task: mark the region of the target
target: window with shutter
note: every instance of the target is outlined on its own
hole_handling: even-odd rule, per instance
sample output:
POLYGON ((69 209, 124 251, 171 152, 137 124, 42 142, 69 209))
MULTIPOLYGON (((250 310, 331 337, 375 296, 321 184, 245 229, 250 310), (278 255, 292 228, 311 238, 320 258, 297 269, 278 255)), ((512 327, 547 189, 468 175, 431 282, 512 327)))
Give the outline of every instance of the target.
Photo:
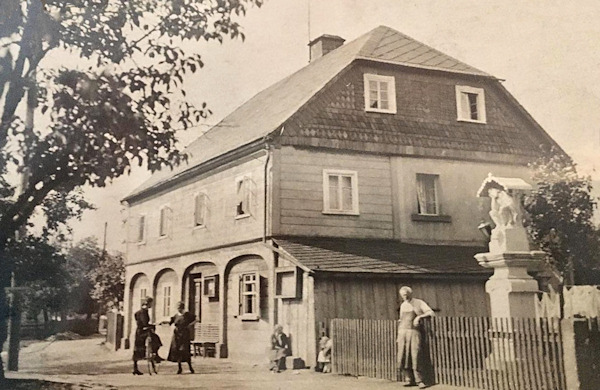
POLYGON ((244 177, 236 180, 236 218, 241 218, 246 217, 251 215, 251 206, 253 191, 252 193, 253 187, 252 181, 250 177, 244 177))
POLYGON ((240 314, 242 319, 250 319, 254 320, 260 318, 260 276, 257 271, 252 273, 245 273, 240 276, 240 284, 239 288, 240 294, 240 314))
POLYGON ((159 227, 159 237, 165 237, 169 235, 171 227, 172 213, 171 209, 167 206, 163 206, 160 210, 159 227))
POLYGON ((199 193, 195 195, 194 202, 194 227, 206 227, 206 218, 208 206, 208 196, 204 193, 199 193))
POLYGON ((138 219, 137 232, 137 242, 142 244, 145 240, 145 234, 146 226, 145 228, 146 220, 145 215, 140 215, 138 219))

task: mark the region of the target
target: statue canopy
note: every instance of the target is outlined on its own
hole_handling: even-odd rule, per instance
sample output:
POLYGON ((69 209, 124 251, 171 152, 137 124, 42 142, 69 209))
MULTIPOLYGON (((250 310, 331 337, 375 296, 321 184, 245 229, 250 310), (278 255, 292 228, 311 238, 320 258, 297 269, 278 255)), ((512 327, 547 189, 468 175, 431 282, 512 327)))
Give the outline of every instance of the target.
POLYGON ((477 192, 477 197, 488 197, 490 196, 488 191, 491 189, 496 189, 501 191, 510 192, 510 190, 515 190, 528 191, 532 190, 532 186, 522 179, 518 178, 514 178, 496 177, 489 173, 487 177, 483 182, 477 192))

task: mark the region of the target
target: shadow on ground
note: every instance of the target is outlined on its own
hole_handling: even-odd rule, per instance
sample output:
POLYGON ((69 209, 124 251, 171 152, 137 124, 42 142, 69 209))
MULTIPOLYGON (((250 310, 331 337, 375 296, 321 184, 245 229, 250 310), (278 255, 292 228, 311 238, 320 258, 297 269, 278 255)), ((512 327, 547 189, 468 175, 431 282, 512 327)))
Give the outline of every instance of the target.
POLYGON ((0 382, 0 387, 4 389, 19 390, 75 390, 84 389, 80 385, 76 385, 65 383, 59 383, 47 381, 39 380, 17 379, 6 379, 5 382, 0 382))

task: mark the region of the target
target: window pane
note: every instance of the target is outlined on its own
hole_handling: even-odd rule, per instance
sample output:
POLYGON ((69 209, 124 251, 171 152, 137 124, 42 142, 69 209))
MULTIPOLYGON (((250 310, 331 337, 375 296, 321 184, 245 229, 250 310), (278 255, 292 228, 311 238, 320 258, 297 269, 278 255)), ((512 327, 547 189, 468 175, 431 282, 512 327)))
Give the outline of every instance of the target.
POLYGON ((419 174, 417 177, 417 188, 418 210, 419 214, 438 214, 437 206, 436 191, 436 185, 437 175, 429 175, 419 174))
POLYGON ((377 90, 371 90, 370 93, 369 98, 370 104, 370 108, 378 108, 379 104, 378 103, 378 94, 377 90))
POLYGON ((247 295, 245 298, 245 314, 250 314, 254 313, 253 296, 251 295, 247 295))
POLYGON ((380 108, 383 109, 389 109, 388 85, 388 83, 386 82, 381 82, 380 85, 380 108))
POLYGON ((462 119, 466 119, 470 118, 470 113, 469 102, 468 93, 461 93, 461 109, 460 118, 462 119))
POLYGON ((145 216, 140 216, 139 220, 138 233, 138 241, 143 241, 144 239, 145 220, 145 216))
POLYGON ((333 210, 335 210, 339 209, 339 178, 340 177, 331 175, 330 177, 329 175, 329 208, 333 210))
POLYGON ((166 227, 167 222, 167 218, 166 214, 167 210, 166 208, 162 208, 160 212, 160 234, 161 236, 166 235, 167 228, 166 227))
POLYGON ((474 93, 467 93, 469 108, 469 118, 473 120, 477 120, 479 119, 477 103, 478 99, 478 95, 474 93))
POLYGON ((205 206, 206 198, 204 194, 198 194, 196 198, 195 213, 195 223, 198 227, 198 225, 203 225, 204 223, 205 206))
POLYGON ((353 209, 352 204, 352 178, 349 176, 342 176, 342 209, 351 211, 353 209))

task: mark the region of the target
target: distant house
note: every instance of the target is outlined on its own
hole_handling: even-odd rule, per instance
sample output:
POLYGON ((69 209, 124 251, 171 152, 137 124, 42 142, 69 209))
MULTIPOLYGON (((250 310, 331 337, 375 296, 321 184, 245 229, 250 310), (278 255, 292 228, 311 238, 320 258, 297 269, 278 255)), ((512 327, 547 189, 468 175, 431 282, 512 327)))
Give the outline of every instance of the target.
POLYGON ((126 285, 126 334, 131 335, 135 327, 131 318, 145 295, 155 296, 154 319, 158 322, 174 314, 176 301, 183 300, 202 323, 218 326, 217 355, 263 362, 272 326, 279 322, 291 337, 293 355, 312 365, 316 360, 316 342, 332 317, 386 319, 397 318, 399 286, 407 283, 441 315, 488 315, 489 303, 483 286, 490 272, 478 266, 473 254, 485 251, 485 240, 476 228, 490 207, 474 195, 489 171, 499 176, 530 177, 526 164, 538 156, 539 144, 556 144, 503 86, 499 80, 383 25, 347 44, 338 36, 323 35, 310 43, 311 63, 253 97, 189 146, 190 162, 176 169, 159 172, 124 199, 128 206, 126 285))

